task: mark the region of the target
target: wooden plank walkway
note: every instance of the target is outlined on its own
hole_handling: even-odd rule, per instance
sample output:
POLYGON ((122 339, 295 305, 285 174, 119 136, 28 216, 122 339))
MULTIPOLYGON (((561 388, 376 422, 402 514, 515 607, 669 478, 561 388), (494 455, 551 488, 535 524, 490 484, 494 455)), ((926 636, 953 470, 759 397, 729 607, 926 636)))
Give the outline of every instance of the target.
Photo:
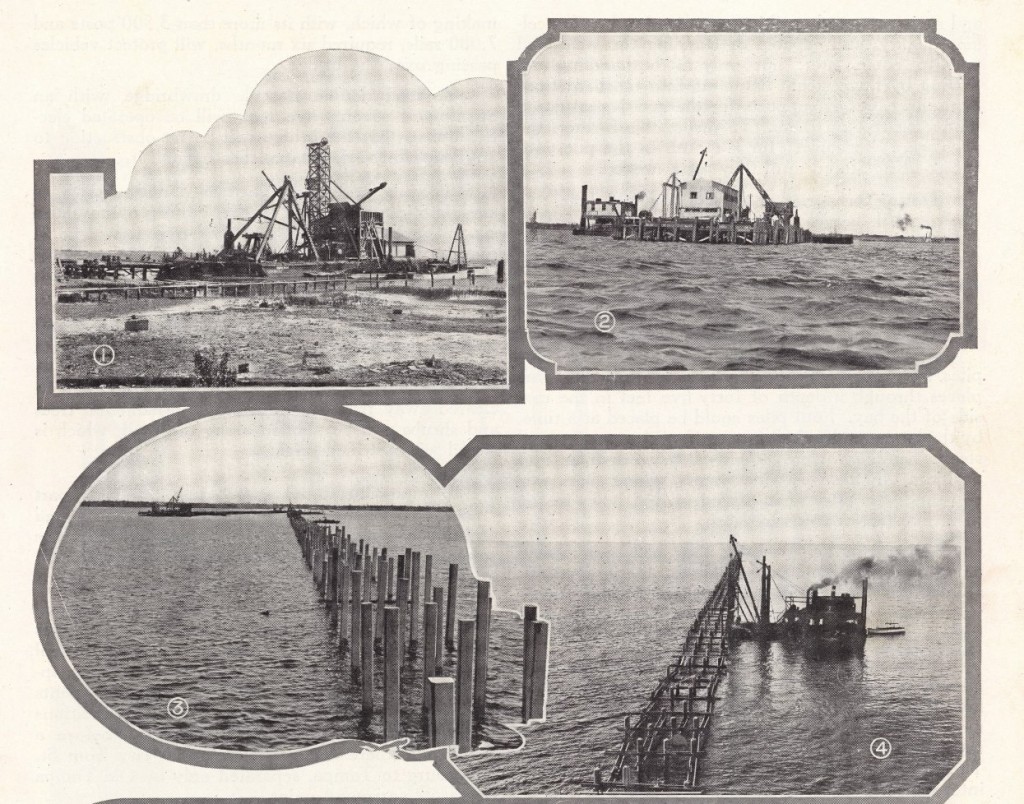
POLYGON ((98 287, 57 287, 58 297, 75 294, 86 300, 92 297, 122 297, 126 299, 162 298, 235 297, 259 297, 284 296, 301 292, 311 292, 348 289, 348 277, 332 278, 312 278, 288 281, 250 282, 196 282, 98 287))
POLYGON ((595 771, 594 783, 599 792, 671 790, 685 792, 698 790, 700 767, 715 707, 718 686, 727 669, 730 623, 734 620, 740 564, 738 557, 733 557, 688 631, 682 650, 674 659, 642 710, 625 716, 623 739, 608 779, 604 779, 601 769, 595 771))

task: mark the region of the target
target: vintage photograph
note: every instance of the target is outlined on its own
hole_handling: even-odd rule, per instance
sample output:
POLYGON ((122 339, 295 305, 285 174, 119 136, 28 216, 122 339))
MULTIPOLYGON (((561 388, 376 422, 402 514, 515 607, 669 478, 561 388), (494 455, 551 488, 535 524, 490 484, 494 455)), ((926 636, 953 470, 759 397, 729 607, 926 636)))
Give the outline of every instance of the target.
POLYGON ((62 654, 93 703, 86 706, 110 728, 110 716, 129 725, 128 740, 156 752, 150 737, 175 746, 178 760, 199 762, 189 748, 243 753, 258 756, 353 740, 352 751, 385 742, 416 749, 451 746, 460 753, 521 747, 521 736, 507 724, 519 723, 528 679, 536 718, 542 717, 546 677, 547 625, 533 608, 522 615, 493 609, 491 581, 475 577, 461 526, 442 488, 418 462, 386 439, 344 422, 308 414, 254 412, 213 416, 176 428, 128 453, 98 479, 72 514, 51 559, 48 583, 51 624, 62 654), (538 656, 524 665, 527 642, 538 656))
POLYGON ((378 55, 354 50, 318 50, 294 56, 273 67, 252 91, 243 111, 216 119, 205 133, 178 130, 150 144, 131 168, 124 190, 104 198, 104 176, 69 173, 51 176, 54 370, 57 389, 173 387, 428 387, 503 386, 509 381, 505 261, 505 82, 483 78, 463 80, 434 94, 406 69, 378 55))
POLYGON ((494 578, 501 594, 538 604, 552 624, 547 719, 524 729, 525 748, 507 757, 458 757, 453 761, 485 795, 705 794, 726 795, 929 795, 966 757, 965 660, 965 481, 925 449, 584 448, 552 447, 483 450, 449 485, 478 570, 494 578), (485 488, 506 489, 499 504, 473 504, 485 488))
POLYGON ((965 97, 965 79, 947 53, 920 33, 788 32, 564 32, 533 54, 521 78, 527 328, 532 349, 560 372, 912 372, 944 351, 951 337, 963 333, 965 148, 965 97))

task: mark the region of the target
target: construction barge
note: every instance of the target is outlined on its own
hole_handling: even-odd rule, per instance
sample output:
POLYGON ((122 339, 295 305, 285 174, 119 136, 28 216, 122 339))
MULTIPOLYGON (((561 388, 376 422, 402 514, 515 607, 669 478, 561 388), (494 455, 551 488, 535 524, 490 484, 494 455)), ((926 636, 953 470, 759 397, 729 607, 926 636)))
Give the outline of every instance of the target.
POLYGON ((266 514, 278 514, 288 512, 285 506, 276 505, 271 508, 248 508, 203 506, 181 501, 182 488, 166 502, 151 502, 148 508, 138 511, 138 516, 151 517, 172 517, 176 518, 206 516, 214 516, 223 517, 235 515, 266 514))
POLYGON ((807 243, 853 244, 853 236, 846 234, 814 234, 801 226, 799 213, 793 201, 775 202, 745 164, 739 164, 726 184, 698 176, 706 155, 706 148, 690 181, 682 180, 675 171, 662 184, 660 216, 652 214, 658 198, 648 211, 639 209, 643 193, 636 194, 632 201, 613 197, 589 199, 587 185, 581 186, 580 225, 572 230, 574 234, 610 237, 619 240, 721 244, 784 245, 807 243), (752 196, 747 206, 743 206, 745 176, 764 202, 764 213, 756 218, 752 213, 752 196))

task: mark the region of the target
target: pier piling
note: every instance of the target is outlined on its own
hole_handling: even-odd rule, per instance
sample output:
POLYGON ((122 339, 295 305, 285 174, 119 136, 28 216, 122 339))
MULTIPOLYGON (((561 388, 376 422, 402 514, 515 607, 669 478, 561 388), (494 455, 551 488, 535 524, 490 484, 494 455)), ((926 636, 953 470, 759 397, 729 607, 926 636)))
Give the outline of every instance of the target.
POLYGON ((328 608, 331 613, 332 617, 336 615, 336 602, 338 559, 338 550, 336 546, 331 546, 328 556, 328 567, 326 597, 328 608))
POLYGON ((389 741, 398 738, 400 727, 400 676, 402 640, 399 625, 399 612, 397 607, 387 606, 385 610, 384 643, 384 740, 389 741))
POLYGON ((456 606, 459 564, 453 562, 449 567, 448 590, 446 618, 445 641, 445 646, 448 651, 453 651, 455 648, 456 606))
POLYGON ((429 735, 431 747, 450 746, 455 744, 454 711, 454 680, 448 677, 429 677, 428 681, 430 698, 429 735))
POLYGON ((428 601, 424 603, 423 628, 423 708, 429 715, 431 698, 428 681, 430 677, 436 674, 436 661, 435 652, 437 648, 436 630, 437 626, 437 603, 428 601))
POLYGON ((361 616, 361 672, 362 710, 363 715, 373 714, 374 659, 373 638, 373 603, 364 601, 360 606, 361 616))
POLYGON ((490 581, 482 580, 477 582, 477 595, 474 662, 474 712, 477 719, 482 720, 486 702, 486 691, 488 668, 488 652, 490 628, 490 581))
POLYGON ((351 619, 350 638, 351 667, 355 673, 361 669, 361 644, 359 608, 361 597, 361 590, 362 572, 353 569, 351 573, 352 583, 351 619))
POLYGON ((399 626, 403 647, 406 643, 409 620, 409 611, 408 594, 409 580, 408 576, 399 576, 397 580, 397 605, 399 613, 399 626))
MULTIPOLYGON (((458 620, 458 563, 449 564, 447 595, 443 585, 433 586, 433 555, 407 548, 399 552, 373 546, 367 539, 357 539, 332 520, 310 521, 302 512, 289 508, 288 518, 318 596, 329 615, 330 628, 336 628, 339 654, 348 650, 353 683, 359 685, 361 714, 365 720, 380 710, 385 741, 395 740, 401 733, 401 688, 404 662, 414 662, 422 645, 423 665, 407 668, 406 684, 421 681, 423 724, 433 746, 457 745, 462 754, 473 750, 475 732, 480 729, 485 714, 493 601, 490 581, 477 581, 475 618, 458 620), (378 672, 383 678, 383 697, 375 700, 375 679, 378 672), (454 667, 444 660, 446 649, 455 653, 454 667), (441 675, 447 663, 453 679, 441 675)), ((546 624, 537 622, 535 606, 523 635, 530 646, 544 644, 544 656, 525 661, 527 644, 524 640, 524 712, 542 713, 547 639, 546 624)))
POLYGON ((456 737, 460 753, 469 752, 472 748, 472 732, 473 716, 472 712, 473 694, 473 680, 475 620, 458 620, 458 649, 456 673, 456 737))
POLYGON ((409 649, 410 655, 415 656, 418 645, 417 633, 420 585, 420 553, 413 551, 411 565, 411 599, 409 613, 409 649))
POLYGON ((443 652, 444 611, 443 598, 444 592, 443 587, 433 587, 433 601, 436 605, 435 615, 436 619, 436 626, 435 633, 436 641, 434 653, 435 667, 435 675, 441 675, 443 666, 444 650, 443 652))
POLYGON ((352 572, 350 564, 344 562, 341 566, 341 579, 339 594, 339 603, 340 607, 338 632, 339 648, 343 649, 347 646, 351 628, 352 610, 352 572))
POLYGON ((387 567, 387 559, 383 555, 378 558, 378 564, 376 582, 376 594, 377 600, 375 616, 375 650, 381 653, 383 652, 384 610, 386 603, 387 567))
POLYGON ((524 638, 523 645, 523 660, 522 715, 523 723, 528 723, 532 716, 532 697, 534 624, 537 619, 538 608, 534 605, 528 605, 524 607, 523 625, 524 638))
POLYGON ((539 620, 533 623, 534 631, 531 676, 531 692, 532 698, 530 708, 531 717, 543 719, 545 715, 545 707, 547 676, 549 632, 549 624, 545 621, 539 620))

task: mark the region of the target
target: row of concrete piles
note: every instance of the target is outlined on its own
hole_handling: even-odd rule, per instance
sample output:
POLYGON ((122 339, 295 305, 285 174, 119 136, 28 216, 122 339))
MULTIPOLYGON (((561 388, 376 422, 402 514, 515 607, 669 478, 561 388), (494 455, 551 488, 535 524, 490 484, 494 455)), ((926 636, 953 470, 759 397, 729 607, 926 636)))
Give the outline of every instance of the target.
MULTIPOLYGON (((299 512, 289 512, 289 519, 314 583, 337 628, 339 651, 349 655, 353 677, 360 684, 362 716, 371 716, 381 702, 385 743, 400 735, 402 669, 417 661, 422 646, 422 712, 430 747, 456 746, 461 754, 470 751, 486 713, 492 599, 489 581, 477 581, 475 619, 457 619, 459 564, 448 565, 447 588, 433 585, 433 556, 409 549, 392 554, 346 532, 345 526, 331 520, 311 521, 299 512), (456 654, 454 678, 443 675, 444 652, 456 654), (383 690, 374 690, 375 666, 383 661, 383 690)), ((548 623, 537 619, 537 607, 527 605, 524 616, 522 713, 524 721, 543 718, 547 671, 548 623)))

